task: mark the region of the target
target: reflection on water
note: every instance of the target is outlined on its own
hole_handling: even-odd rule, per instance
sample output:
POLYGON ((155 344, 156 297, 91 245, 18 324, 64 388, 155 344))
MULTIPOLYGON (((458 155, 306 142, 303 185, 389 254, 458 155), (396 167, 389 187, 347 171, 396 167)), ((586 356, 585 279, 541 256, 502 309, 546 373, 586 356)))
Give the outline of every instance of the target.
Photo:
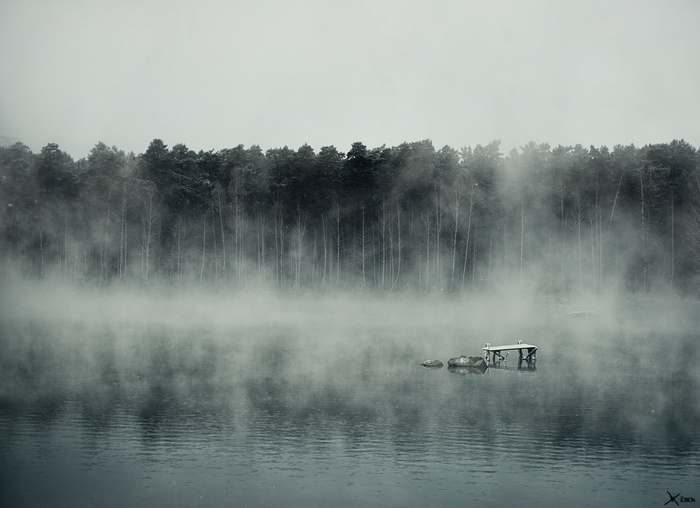
POLYGON ((5 506, 229 506, 283 506, 551 505, 596 506, 663 505, 668 489, 699 498, 700 453, 697 336, 613 338, 601 337, 581 348, 560 333, 540 336, 539 363, 502 362, 485 370, 420 367, 431 341, 384 334, 332 342, 282 329, 262 329, 221 335, 210 331, 52 329, 35 325, 30 329, 4 331, 0 411, 0 505, 5 506), (621 340, 635 343, 620 355, 621 340))

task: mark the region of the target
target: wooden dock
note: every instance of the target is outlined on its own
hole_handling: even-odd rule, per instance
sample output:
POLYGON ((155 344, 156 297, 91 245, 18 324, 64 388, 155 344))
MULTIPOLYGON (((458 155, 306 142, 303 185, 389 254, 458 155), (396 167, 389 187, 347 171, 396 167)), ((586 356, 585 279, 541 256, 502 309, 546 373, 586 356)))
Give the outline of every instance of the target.
POLYGON ((490 343, 486 343, 482 349, 484 350, 484 355, 487 360, 489 359, 489 355, 492 355, 492 362, 495 363, 505 359, 502 353, 504 352, 519 350, 519 361, 524 360, 528 362, 535 361, 536 357, 537 346, 526 344, 519 340, 517 344, 497 346, 492 346, 490 343), (527 355, 524 354, 524 350, 527 350, 527 355))

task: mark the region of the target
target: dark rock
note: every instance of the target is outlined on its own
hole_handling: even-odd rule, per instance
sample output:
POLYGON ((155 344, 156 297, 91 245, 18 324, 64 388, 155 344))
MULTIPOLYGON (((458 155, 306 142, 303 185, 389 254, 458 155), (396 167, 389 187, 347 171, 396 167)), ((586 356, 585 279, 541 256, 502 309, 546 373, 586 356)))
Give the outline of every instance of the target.
POLYGON ((448 366, 457 367, 484 368, 487 366, 485 361, 482 357, 476 356, 469 356, 462 355, 448 360, 448 366))

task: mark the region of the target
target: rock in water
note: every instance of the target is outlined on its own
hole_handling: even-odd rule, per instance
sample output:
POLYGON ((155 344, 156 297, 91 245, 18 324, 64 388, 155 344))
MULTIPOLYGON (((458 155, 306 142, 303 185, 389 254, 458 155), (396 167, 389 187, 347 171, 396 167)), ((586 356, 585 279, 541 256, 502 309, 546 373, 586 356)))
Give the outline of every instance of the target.
POLYGON ((486 368, 487 364, 484 358, 479 356, 470 356, 469 358, 472 362, 472 367, 479 368, 479 369, 486 368))
POLYGON ((448 366, 459 367, 464 367, 481 368, 486 367, 486 363, 482 357, 476 356, 469 356, 462 355, 448 360, 448 366))
POLYGON ((421 363, 422 366, 429 367, 442 367, 443 363, 439 360, 435 359, 436 360, 428 360, 424 362, 421 363))

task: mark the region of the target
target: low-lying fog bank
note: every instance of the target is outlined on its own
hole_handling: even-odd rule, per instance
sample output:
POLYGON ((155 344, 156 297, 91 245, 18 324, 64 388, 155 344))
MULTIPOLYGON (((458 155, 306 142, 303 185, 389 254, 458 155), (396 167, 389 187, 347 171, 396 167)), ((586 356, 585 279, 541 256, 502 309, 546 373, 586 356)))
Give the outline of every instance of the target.
POLYGON ((671 294, 619 294, 589 295, 557 301, 528 292, 528 288, 504 287, 485 293, 468 293, 464 295, 361 292, 298 293, 269 290, 227 291, 192 287, 129 288, 113 287, 108 289, 77 284, 58 284, 15 280, 3 282, 0 292, 0 323, 39 321, 62 323, 81 323, 87 326, 124 324, 133 325, 161 325, 175 327, 204 327, 214 330, 236 329, 266 325, 298 327, 313 331, 337 328, 385 328, 390 330, 448 328, 457 336, 478 333, 491 341, 510 340, 508 336, 543 327, 562 327, 585 334, 595 330, 629 332, 694 333, 700 331, 700 301, 693 299, 684 299, 671 294))
MULTIPOLYGON (((179 347, 184 358, 201 356, 209 348, 246 348, 253 344, 282 345, 293 354, 295 364, 331 364, 339 358, 352 357, 371 347, 406 355, 409 364, 432 358, 446 359, 460 354, 479 355, 484 343, 507 344, 521 340, 539 345, 539 357, 553 359, 574 355, 592 366, 603 353, 625 358, 636 355, 635 348, 653 346, 656 361, 677 365, 698 356, 692 339, 677 352, 674 337, 700 337, 700 302, 668 296, 596 296, 577 301, 557 302, 521 293, 468 294, 463 296, 356 293, 296 294, 262 291, 231 293, 179 288, 159 289, 104 289, 75 286, 63 286, 24 282, 5 285, 0 292, 0 333, 4 351, 15 353, 3 355, 5 378, 17 360, 28 355, 38 359, 43 351, 51 351, 51 361, 64 357, 71 350, 76 362, 64 358, 63 365, 80 369, 99 361, 105 347, 128 369, 140 365, 142 348, 179 347), (87 360, 91 351, 100 351, 87 360)), ((255 362, 269 359, 248 357, 246 361, 255 362)), ((49 374, 36 367, 36 374, 49 374)))
POLYGON ((175 348, 182 354, 184 365, 207 349, 238 348, 238 358, 253 363, 270 360, 251 356, 251 345, 281 345, 294 355, 294 363, 313 371, 342 358, 353 358, 370 347, 405 355, 409 364, 435 358, 444 360, 460 354, 480 355, 483 344, 511 344, 519 340, 539 346, 539 356, 552 360, 567 357, 580 358, 579 366, 594 370, 602 355, 639 358, 637 350, 641 347, 648 352, 648 363, 662 362, 671 365, 688 365, 689 359, 696 359, 700 336, 700 302, 668 296, 596 296, 577 301, 557 302, 521 293, 468 294, 463 296, 359 293, 299 294, 264 291, 229 293, 180 288, 156 289, 101 289, 92 287, 64 286, 24 282, 4 285, 0 292, 0 340, 3 346, 3 377, 10 378, 23 362, 35 363, 43 357, 55 366, 45 372, 39 364, 28 369, 40 376, 65 369, 80 370, 101 362, 106 349, 124 369, 135 369, 143 360, 142 349, 175 348))
POLYGON ((5 407, 28 407, 30 411, 59 411, 55 404, 67 398, 82 400, 88 412, 109 416, 121 404, 141 413, 159 412, 161 419, 186 407, 203 411, 232 406, 250 408, 250 414, 269 413, 303 429, 310 419, 323 418, 346 424, 360 418, 396 418, 410 426, 431 425, 456 412, 467 424, 482 428, 514 422, 551 439, 563 431, 588 441, 660 440, 695 444, 700 416, 700 353, 700 307, 697 301, 655 297, 601 298, 564 304, 520 295, 468 295, 464 297, 360 294, 298 295, 264 292, 225 294, 191 290, 115 290, 24 284, 2 289, 0 310, 0 400, 5 407), (513 343, 520 339, 539 346, 537 372, 517 372, 517 355, 511 355, 507 370, 490 369, 485 375, 458 376, 444 368, 434 372, 419 366, 420 361, 437 358, 443 361, 460 354, 479 355, 484 342, 513 343))

